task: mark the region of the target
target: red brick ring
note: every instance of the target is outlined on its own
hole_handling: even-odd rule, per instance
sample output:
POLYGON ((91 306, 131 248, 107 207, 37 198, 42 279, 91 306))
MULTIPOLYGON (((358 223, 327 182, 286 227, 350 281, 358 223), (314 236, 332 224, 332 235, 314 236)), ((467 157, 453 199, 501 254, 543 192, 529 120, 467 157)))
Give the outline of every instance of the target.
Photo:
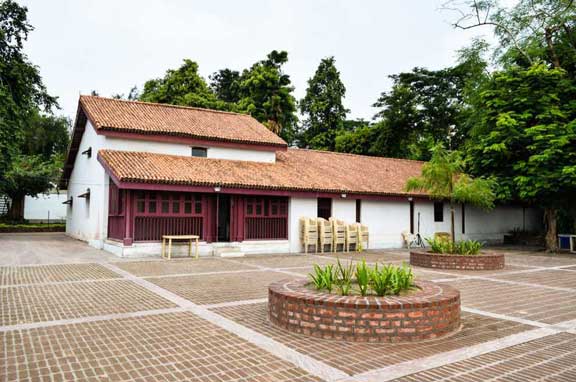
POLYGON ((503 269, 505 265, 505 258, 503 254, 499 253, 482 253, 475 255, 464 255, 442 254, 420 251, 410 251, 410 265, 429 268, 444 269, 469 270, 494 270, 503 269))
POLYGON ((417 281, 418 290, 406 296, 367 297, 355 296, 342 296, 313 290, 306 278, 297 280, 286 280, 269 285, 268 317, 271 323, 288 331, 325 339, 334 339, 355 342, 372 342, 376 343, 407 342, 431 339, 446 335, 460 328, 460 293, 455 288, 426 281, 417 281))

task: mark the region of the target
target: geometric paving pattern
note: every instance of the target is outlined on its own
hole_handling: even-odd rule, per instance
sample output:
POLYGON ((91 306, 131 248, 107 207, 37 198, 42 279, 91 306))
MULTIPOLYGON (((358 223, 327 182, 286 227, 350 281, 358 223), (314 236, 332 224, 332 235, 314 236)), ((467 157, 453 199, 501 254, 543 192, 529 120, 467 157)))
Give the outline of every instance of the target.
POLYGON ((0 267, 0 286, 56 282, 76 281, 106 279, 119 278, 117 274, 98 264, 59 264, 57 265, 33 266, 20 266, 22 267, 8 266, 0 267))
POLYGON ((532 251, 505 248, 507 265, 503 270, 479 272, 413 269, 417 279, 438 280, 461 290, 463 312, 461 330, 447 337, 419 343, 387 344, 365 344, 316 339, 286 332, 270 325, 267 319, 267 286, 274 281, 306 276, 313 264, 335 263, 335 259, 399 264, 408 260, 408 253, 402 250, 372 251, 364 253, 253 256, 244 258, 208 259, 143 260, 105 264, 71 264, 0 267, 0 380, 7 381, 294 381, 333 381, 342 382, 395 380, 404 382, 463 381, 576 381, 576 257, 554 256, 532 251))
POLYGON ((102 321, 38 329, 0 333, 0 337, 4 350, 0 360, 0 373, 7 381, 63 380, 112 381, 209 381, 249 380, 258 381, 314 381, 318 380, 302 370, 267 353, 191 313, 185 312, 135 318, 102 321))
POLYGON ((4 326, 45 321, 51 321, 99 315, 124 313, 175 307, 174 304, 129 281, 117 280, 109 281, 51 285, 40 285, 0 288, 0 326, 4 326))
POLYGON ((512 382, 525 381, 571 382, 575 380, 576 370, 576 335, 561 333, 486 354, 467 360, 397 379, 398 382, 428 382, 437 381, 454 382, 477 381, 508 381, 512 382))

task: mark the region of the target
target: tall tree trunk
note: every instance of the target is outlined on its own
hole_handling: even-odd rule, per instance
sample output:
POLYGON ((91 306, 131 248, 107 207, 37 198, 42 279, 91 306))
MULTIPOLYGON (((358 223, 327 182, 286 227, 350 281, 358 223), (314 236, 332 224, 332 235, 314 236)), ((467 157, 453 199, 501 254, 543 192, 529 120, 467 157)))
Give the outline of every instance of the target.
POLYGON ((451 225, 451 239, 454 244, 455 242, 455 211, 453 203, 451 201, 450 205, 451 225))
POLYGON ((558 211, 554 208, 544 208, 544 220, 546 228, 546 234, 545 238, 546 244, 546 249, 550 252, 555 252, 558 250, 557 239, 557 219, 558 211))
POLYGON ((11 197, 11 201, 10 208, 8 212, 8 216, 9 220, 14 221, 20 221, 24 219, 24 203, 25 195, 19 195, 17 196, 11 197))
POLYGON ((553 44, 552 37, 552 32, 549 28, 545 28, 545 37, 547 45, 550 55, 550 57, 555 68, 561 68, 561 66, 560 61, 553 44))

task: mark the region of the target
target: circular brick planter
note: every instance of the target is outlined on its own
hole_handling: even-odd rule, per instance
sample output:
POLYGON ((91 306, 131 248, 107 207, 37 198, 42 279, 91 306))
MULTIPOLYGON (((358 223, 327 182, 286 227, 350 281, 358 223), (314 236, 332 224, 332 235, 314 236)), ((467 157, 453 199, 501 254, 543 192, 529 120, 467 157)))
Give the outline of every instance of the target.
POLYGON ((442 254, 420 251, 410 251, 410 265, 430 268, 443 269, 472 270, 496 270, 504 268, 505 264, 505 258, 503 254, 493 253, 482 253, 475 255, 464 255, 442 254))
POLYGON ((460 292, 449 286, 423 281, 415 282, 419 289, 406 296, 367 297, 355 296, 341 296, 312 290, 307 279, 280 281, 269 286, 268 317, 273 324, 289 331, 320 338, 344 340, 354 342, 404 342, 438 338, 460 328, 460 292))

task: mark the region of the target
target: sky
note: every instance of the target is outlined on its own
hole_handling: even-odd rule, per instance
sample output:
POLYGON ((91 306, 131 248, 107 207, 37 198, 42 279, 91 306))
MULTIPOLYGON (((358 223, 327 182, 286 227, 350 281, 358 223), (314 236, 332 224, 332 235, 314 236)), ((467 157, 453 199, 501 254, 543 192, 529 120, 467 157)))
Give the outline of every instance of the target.
POLYGON ((296 99, 301 99, 305 93, 308 79, 312 77, 321 59, 333 55, 347 90, 344 104, 350 110, 349 119, 371 119, 376 112, 372 105, 382 92, 390 89, 391 81, 387 76, 417 67, 438 69, 455 64, 457 50, 468 45, 473 36, 491 36, 491 30, 481 28, 470 31, 455 30, 450 24, 457 15, 440 9, 445 0, 226 0, 20 0, 29 10, 29 22, 35 27, 24 48, 31 62, 38 66, 50 94, 58 97, 61 108, 57 113, 74 118, 79 95, 95 90, 102 96, 128 92, 135 84, 141 88, 146 80, 163 76, 166 69, 177 68, 186 57, 199 63, 201 74, 205 77, 222 68, 241 70, 264 58, 272 50, 287 50, 290 59, 283 69, 291 78, 296 99))

